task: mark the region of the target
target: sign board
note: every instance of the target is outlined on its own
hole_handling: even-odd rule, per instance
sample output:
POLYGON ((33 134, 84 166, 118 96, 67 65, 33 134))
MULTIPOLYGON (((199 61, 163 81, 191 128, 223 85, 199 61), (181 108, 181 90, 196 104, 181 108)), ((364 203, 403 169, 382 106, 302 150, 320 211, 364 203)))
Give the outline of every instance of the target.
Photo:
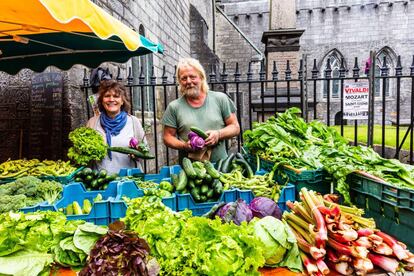
POLYGON ((343 104, 343 118, 350 120, 364 119, 368 119, 368 114, 369 92, 369 86, 368 81, 363 81, 355 82, 352 80, 344 83, 343 104))
POLYGON ((29 158, 48 159, 56 160, 61 158, 62 146, 62 111, 63 77, 61 73, 41 73, 33 76, 32 83, 30 105, 30 136, 29 141, 30 149, 29 158))

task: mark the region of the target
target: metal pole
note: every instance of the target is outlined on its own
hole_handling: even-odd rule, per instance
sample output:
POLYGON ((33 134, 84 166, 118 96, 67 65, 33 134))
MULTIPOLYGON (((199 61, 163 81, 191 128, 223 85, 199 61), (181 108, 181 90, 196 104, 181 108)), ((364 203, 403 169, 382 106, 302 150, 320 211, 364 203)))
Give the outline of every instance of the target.
POLYGON ((370 51, 370 55, 371 65, 369 76, 369 100, 368 121, 368 137, 367 146, 373 147, 374 122, 374 106, 375 97, 374 93, 375 79, 375 64, 376 52, 374 51, 370 51))

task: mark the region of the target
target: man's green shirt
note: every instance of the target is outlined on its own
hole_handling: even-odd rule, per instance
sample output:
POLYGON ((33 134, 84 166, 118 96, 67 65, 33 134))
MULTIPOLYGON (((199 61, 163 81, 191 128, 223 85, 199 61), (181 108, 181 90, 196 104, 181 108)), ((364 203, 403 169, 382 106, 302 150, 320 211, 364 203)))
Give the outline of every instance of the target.
MULTIPOLYGON (((177 129, 178 138, 183 141, 188 141, 188 135, 191 126, 195 126, 205 131, 208 130, 218 130, 225 127, 225 121, 230 115, 236 111, 236 107, 229 97, 225 93, 212 91, 208 91, 206 99, 203 105, 197 108, 190 106, 187 102, 184 96, 182 96, 169 104, 162 118, 162 124, 173 128, 177 129)), ((227 152, 225 146, 225 141, 221 140, 213 149, 210 161, 215 162, 220 159, 227 157, 227 152)), ((187 155, 186 152, 180 151, 180 161, 187 155)))

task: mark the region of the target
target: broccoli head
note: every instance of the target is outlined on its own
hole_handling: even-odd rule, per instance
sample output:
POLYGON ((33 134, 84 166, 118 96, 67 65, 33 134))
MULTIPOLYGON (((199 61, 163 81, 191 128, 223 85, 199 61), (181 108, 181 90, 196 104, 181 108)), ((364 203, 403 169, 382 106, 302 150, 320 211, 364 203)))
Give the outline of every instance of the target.
POLYGON ((4 195, 0 196, 0 213, 2 213, 10 211, 17 211, 21 208, 25 207, 27 198, 25 195, 19 194, 21 195, 4 195))
POLYGON ((63 190, 63 187, 61 183, 54 181, 46 180, 37 185, 37 197, 41 198, 51 204, 57 200, 63 190))
POLYGON ((33 176, 26 176, 24 177, 18 178, 14 183, 13 192, 11 195, 23 194, 27 196, 27 197, 31 197, 36 198, 37 196, 37 187, 42 181, 39 179, 33 176))

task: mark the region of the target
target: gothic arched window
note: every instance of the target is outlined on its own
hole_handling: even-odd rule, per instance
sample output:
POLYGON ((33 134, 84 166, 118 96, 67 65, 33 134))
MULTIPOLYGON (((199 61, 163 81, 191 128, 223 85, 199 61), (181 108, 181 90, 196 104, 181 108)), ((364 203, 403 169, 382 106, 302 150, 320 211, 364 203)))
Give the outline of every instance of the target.
MULTIPOLYGON (((339 76, 339 71, 341 63, 341 54, 336 51, 332 51, 331 53, 326 56, 322 64, 323 65, 322 70, 321 72, 323 77, 325 77, 325 71, 327 68, 327 63, 329 59, 330 68, 332 69, 331 78, 338 78, 339 76)), ((330 94, 331 98, 339 98, 340 96, 340 80, 338 79, 334 79, 330 80, 330 94)), ((326 99, 328 94, 328 85, 327 81, 323 80, 322 92, 323 98, 326 99)))
MULTIPOLYGON (((384 88, 383 87, 383 79, 378 77, 381 76, 381 69, 384 65, 384 56, 385 58, 385 63, 388 69, 388 76, 390 76, 393 71, 394 67, 393 62, 394 61, 391 53, 389 49, 386 48, 380 51, 379 51, 376 57, 375 72, 375 96, 377 97, 381 97, 384 88)), ((391 96, 390 87, 390 80, 392 79, 386 78, 385 83, 385 96, 387 97, 391 96)))

